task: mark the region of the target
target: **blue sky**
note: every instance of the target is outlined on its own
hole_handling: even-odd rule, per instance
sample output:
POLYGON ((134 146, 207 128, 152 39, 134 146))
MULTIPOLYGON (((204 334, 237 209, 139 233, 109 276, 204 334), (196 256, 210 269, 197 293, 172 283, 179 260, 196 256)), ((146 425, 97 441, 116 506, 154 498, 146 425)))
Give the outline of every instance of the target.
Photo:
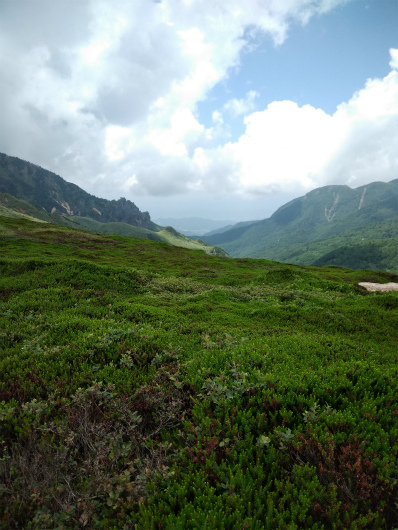
MULTIPOLYGON (((215 107, 220 109, 224 102, 232 97, 244 98, 248 90, 255 90, 259 93, 254 102, 257 110, 265 108, 270 102, 280 100, 291 100, 301 106, 307 104, 320 108, 329 114, 333 114, 339 104, 350 99, 354 92, 360 89, 368 78, 382 78, 390 72, 388 49, 398 47, 398 0, 354 0, 346 4, 341 5, 327 15, 314 17, 304 26, 296 22, 290 26, 286 40, 280 45, 276 45, 267 34, 258 34, 250 40, 255 48, 242 53, 239 68, 232 68, 226 79, 216 85, 207 96, 205 101, 198 103, 199 120, 207 126, 211 126, 211 117, 215 107)), ((237 138, 245 129, 241 119, 235 119, 232 123, 233 138, 237 138)))
POLYGON ((243 220, 267 218, 280 205, 315 188, 332 184, 346 184, 355 188, 375 180, 389 181, 398 176, 398 0, 271 0, 212 0, 164 0, 156 2, 133 0, 84 0, 78 3, 67 0, 0 0, 0 73, 2 89, 0 151, 37 163, 96 195, 110 199, 124 196, 155 217, 200 217, 243 220))

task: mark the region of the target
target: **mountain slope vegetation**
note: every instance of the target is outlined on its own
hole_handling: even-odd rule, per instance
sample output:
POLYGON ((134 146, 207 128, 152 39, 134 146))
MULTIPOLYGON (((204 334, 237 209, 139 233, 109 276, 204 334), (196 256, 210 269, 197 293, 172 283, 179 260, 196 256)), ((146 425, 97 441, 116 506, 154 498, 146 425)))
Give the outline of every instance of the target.
POLYGON ((71 215, 89 217, 102 222, 121 222, 151 230, 157 229, 157 225, 151 221, 148 212, 141 212, 135 204, 123 198, 116 201, 98 198, 84 191, 77 185, 67 182, 59 176, 34 164, 0 153, 0 192, 7 193, 31 202, 37 207, 43 209, 48 213, 56 212, 71 215))
POLYGON ((170 530, 266 530, 270 529, 323 530, 390 530, 398 525, 398 411, 396 347, 398 339, 398 293, 368 293, 357 284, 362 281, 397 282, 398 276, 384 272, 298 266, 253 259, 228 259, 149 240, 100 234, 16 217, 0 217, 0 528, 170 530))
POLYGON ((331 264, 357 269, 383 270, 398 273, 398 217, 377 223, 370 223, 361 228, 348 230, 335 236, 303 244, 296 244, 283 248, 270 249, 267 253, 270 259, 288 263, 320 266, 331 264), (344 248, 347 255, 344 259, 339 249, 344 248), (333 263, 328 261, 328 255, 333 253, 333 263), (365 246, 369 248, 365 253, 365 246), (349 261, 346 259, 350 253, 349 261))
POLYGON ((135 237, 157 241, 165 242, 180 247, 202 250, 208 254, 216 255, 227 257, 227 253, 219 247, 213 246, 202 240, 194 240, 177 232, 171 227, 162 228, 158 226, 157 231, 153 231, 135 226, 125 223, 118 223, 114 222, 102 223, 91 218, 87 217, 60 214, 56 212, 49 214, 42 210, 35 207, 32 203, 5 193, 0 193, 0 215, 7 217, 13 217, 22 218, 56 224, 73 228, 88 230, 99 233, 120 235, 130 237, 135 237))
MULTIPOLYGON (((209 243, 219 245, 234 257, 261 257, 281 261, 289 261, 290 255, 294 255, 295 263, 312 264, 322 256, 318 255, 311 261, 306 254, 308 245, 315 246, 320 250, 323 246, 331 244, 337 245, 327 250, 335 250, 344 244, 338 238, 346 239, 353 230, 361 231, 362 237, 369 240, 373 237, 372 232, 376 230, 378 234, 377 239, 386 239, 391 236, 391 230, 383 234, 382 229, 386 221, 398 219, 398 179, 387 183, 377 182, 354 189, 344 186, 329 186, 312 191, 303 197, 295 199, 277 210, 270 218, 246 227, 236 227, 223 233, 204 237, 209 243)), ((394 230, 393 237, 398 237, 398 231, 394 230)), ((397 261, 398 256, 394 255, 390 259, 397 261)))

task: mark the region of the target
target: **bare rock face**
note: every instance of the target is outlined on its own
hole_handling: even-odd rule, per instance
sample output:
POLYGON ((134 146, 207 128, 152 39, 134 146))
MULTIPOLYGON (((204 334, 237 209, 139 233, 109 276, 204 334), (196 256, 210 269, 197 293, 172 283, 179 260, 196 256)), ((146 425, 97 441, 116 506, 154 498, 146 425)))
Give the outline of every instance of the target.
POLYGON ((362 282, 358 284, 358 285, 363 287, 369 291, 372 292, 380 291, 381 292, 398 291, 398 283, 393 283, 393 282, 382 284, 375 283, 369 282, 362 282))

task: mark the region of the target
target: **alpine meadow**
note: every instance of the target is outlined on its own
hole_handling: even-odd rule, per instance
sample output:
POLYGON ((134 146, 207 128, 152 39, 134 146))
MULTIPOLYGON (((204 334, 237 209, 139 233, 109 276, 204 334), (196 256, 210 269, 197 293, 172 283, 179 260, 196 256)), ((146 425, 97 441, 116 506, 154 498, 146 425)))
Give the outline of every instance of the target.
POLYGON ((0 0, 0 530, 398 530, 398 0, 0 0))
POLYGON ((320 268, 283 264, 260 259, 232 259, 149 240, 99 234, 36 220, 14 212, 0 218, 1 461, 0 522, 1 529, 129 529, 133 530, 240 529, 391 529, 398 526, 398 406, 396 349, 398 338, 398 292, 369 293, 358 282, 396 283, 398 276, 388 272, 358 271, 332 266, 320 268))

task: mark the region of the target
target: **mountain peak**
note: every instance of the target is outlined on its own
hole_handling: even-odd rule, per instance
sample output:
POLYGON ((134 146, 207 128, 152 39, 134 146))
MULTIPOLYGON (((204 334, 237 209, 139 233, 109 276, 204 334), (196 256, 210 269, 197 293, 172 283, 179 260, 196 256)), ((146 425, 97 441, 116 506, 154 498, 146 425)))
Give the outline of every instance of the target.
POLYGON ((148 212, 141 212, 133 202, 123 197, 117 200, 109 200, 96 197, 88 193, 76 185, 68 182, 58 175, 29 162, 0 153, 0 191, 28 200, 38 207, 44 209, 47 213, 56 212, 70 216, 88 217, 105 222, 121 222, 151 230, 156 226, 151 220, 148 212))

